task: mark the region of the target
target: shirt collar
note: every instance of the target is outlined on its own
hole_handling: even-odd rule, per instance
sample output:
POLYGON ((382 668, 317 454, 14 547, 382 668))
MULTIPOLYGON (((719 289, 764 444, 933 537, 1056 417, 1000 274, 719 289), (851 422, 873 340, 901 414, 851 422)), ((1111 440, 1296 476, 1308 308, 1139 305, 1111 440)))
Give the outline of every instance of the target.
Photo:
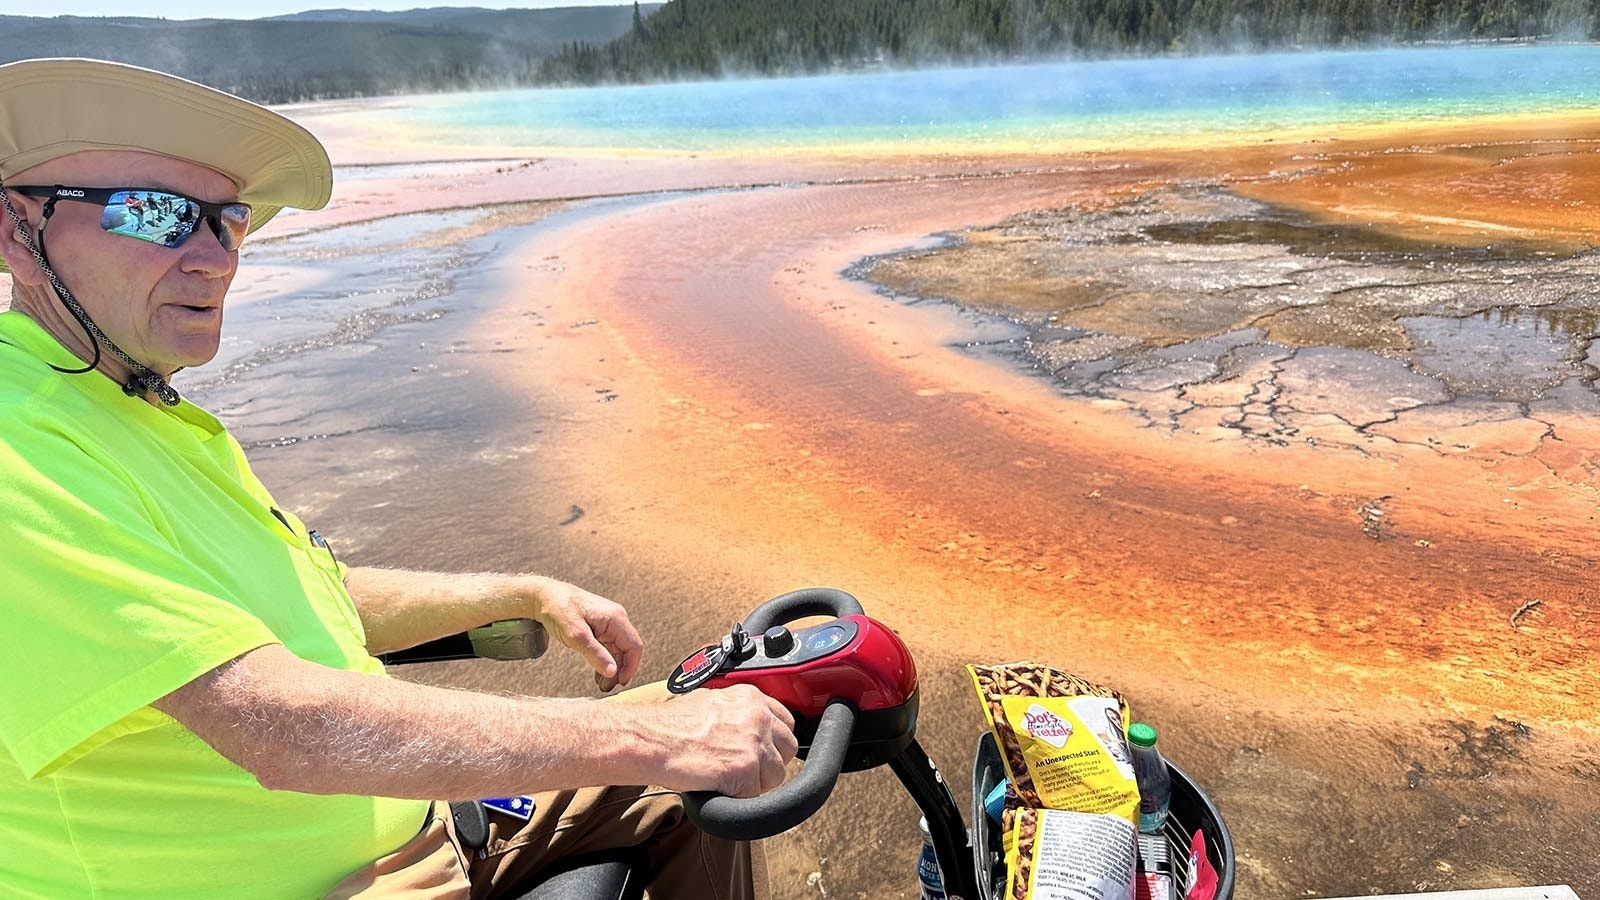
MULTIPOLYGON (((0 339, 12 344, 45 363, 67 368, 81 368, 85 363, 69 351, 32 318, 17 310, 8 310, 0 314, 0 339)), ((110 381, 101 372, 101 380, 110 381)))
MULTIPOLYGON (((133 403, 145 410, 172 415, 200 433, 202 437, 214 436, 224 430, 220 422, 204 410, 183 398, 175 408, 156 407, 141 399, 127 397, 119 384, 97 369, 80 375, 65 376, 86 393, 106 403, 133 403)), ((87 362, 77 358, 32 318, 17 310, 0 311, 0 340, 15 346, 44 363, 66 368, 80 368, 87 362)))

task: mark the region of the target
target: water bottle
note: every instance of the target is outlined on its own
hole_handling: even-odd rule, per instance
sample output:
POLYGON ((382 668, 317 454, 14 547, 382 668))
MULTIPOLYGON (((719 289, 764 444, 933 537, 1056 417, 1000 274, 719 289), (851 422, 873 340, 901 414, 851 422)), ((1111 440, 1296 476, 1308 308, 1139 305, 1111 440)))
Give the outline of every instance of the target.
POLYGON ((1133 758, 1133 766, 1141 800, 1138 827, 1142 834, 1159 834, 1168 816, 1171 794, 1171 779, 1165 762, 1156 748, 1157 732, 1154 727, 1145 723, 1134 723, 1128 727, 1127 735, 1133 758))
POLYGON ((932 842, 931 835, 926 818, 922 817, 919 822, 923 844, 917 867, 918 880, 920 884, 922 900, 946 900, 946 894, 942 882, 942 874, 938 864, 932 842))

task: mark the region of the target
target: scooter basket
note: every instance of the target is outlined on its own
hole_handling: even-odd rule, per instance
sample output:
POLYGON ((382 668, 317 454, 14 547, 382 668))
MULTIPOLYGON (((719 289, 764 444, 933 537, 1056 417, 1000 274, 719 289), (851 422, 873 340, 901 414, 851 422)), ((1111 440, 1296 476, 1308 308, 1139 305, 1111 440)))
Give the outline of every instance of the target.
MULTIPOLYGON (((1180 885, 1186 882, 1191 839, 1195 829, 1204 832, 1208 857, 1218 876, 1216 900, 1232 900, 1234 879, 1234 849, 1230 834, 1218 810, 1200 787, 1169 761, 1168 766, 1172 787, 1169 818, 1164 830, 1177 880, 1180 885)), ((988 819, 983 802, 996 785, 1004 781, 1006 776, 993 735, 986 732, 978 739, 973 774, 972 843, 980 900, 1003 900, 1007 875, 1001 847, 1001 830, 988 819)))

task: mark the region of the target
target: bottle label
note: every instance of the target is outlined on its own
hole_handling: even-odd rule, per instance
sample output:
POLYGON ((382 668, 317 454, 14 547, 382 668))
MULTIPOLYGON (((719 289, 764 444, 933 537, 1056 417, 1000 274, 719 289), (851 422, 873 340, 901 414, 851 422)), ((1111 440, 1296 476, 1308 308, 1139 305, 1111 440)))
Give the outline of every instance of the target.
POLYGON ((942 875, 938 866, 931 846, 925 844, 919 859, 917 869, 921 890, 922 900, 946 900, 946 894, 942 885, 942 875))
POLYGON ((1153 834, 1160 832, 1169 815, 1170 800, 1164 800, 1153 811, 1146 811, 1141 803, 1138 826, 1140 833, 1153 834))

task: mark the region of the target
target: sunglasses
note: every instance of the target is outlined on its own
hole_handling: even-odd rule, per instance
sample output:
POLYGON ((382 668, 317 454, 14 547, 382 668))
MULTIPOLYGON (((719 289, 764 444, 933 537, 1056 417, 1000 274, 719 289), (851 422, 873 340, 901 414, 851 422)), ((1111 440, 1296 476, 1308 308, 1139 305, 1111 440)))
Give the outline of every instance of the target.
POLYGON ((173 192, 150 189, 100 189, 57 186, 50 187, 14 187, 8 188, 26 196, 97 204, 102 206, 100 227, 108 233, 134 238, 172 248, 180 247, 193 235, 201 222, 206 222, 224 250, 231 251, 238 249, 248 231, 251 214, 251 205, 237 202, 219 204, 207 202, 173 192))

